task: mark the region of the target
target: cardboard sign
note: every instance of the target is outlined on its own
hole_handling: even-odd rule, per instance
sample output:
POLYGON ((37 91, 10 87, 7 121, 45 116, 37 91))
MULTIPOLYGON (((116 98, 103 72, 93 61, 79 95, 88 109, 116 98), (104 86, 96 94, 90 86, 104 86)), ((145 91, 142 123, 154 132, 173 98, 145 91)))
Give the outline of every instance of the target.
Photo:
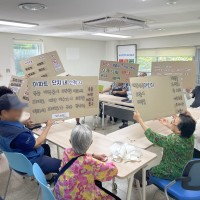
POLYGON ((21 68, 23 69, 24 73, 30 77, 44 77, 55 76, 65 72, 64 68, 56 51, 51 52, 47 53, 37 56, 21 61, 20 62, 21 68))
POLYGON ((128 83, 130 77, 136 77, 138 74, 138 69, 139 65, 137 64, 123 63, 111 61, 101 61, 100 68, 99 76, 99 80, 107 81, 111 82, 122 83, 128 83))
POLYGON ((171 76, 169 75, 176 76, 180 76, 182 83, 183 88, 195 88, 196 82, 196 62, 194 61, 165 61, 163 62, 153 62, 152 65, 152 76, 166 75, 171 76))
POLYGON ((99 110, 98 87, 98 77, 85 77, 77 76, 59 77, 53 76, 55 77, 39 78, 30 78, 28 82, 29 94, 29 106, 32 120, 37 123, 45 122, 49 119, 57 120, 61 120, 71 118, 76 118, 86 116, 90 116, 98 114, 99 110))
POLYGON ((17 96, 18 96, 20 100, 26 103, 29 103, 29 92, 28 85, 28 81, 29 80, 25 79, 19 91, 18 92, 17 96))
POLYGON ((14 94, 18 94, 18 93, 21 88, 24 81, 24 78, 22 77, 20 77, 12 75, 10 81, 9 86, 8 87, 12 90, 14 94))
POLYGON ((151 77, 146 77, 130 78, 130 81, 133 99, 134 104, 136 108, 141 114, 145 121, 152 120, 173 115, 178 113, 182 113, 186 111, 186 106, 185 101, 182 90, 182 87, 178 76, 149 76, 151 77))

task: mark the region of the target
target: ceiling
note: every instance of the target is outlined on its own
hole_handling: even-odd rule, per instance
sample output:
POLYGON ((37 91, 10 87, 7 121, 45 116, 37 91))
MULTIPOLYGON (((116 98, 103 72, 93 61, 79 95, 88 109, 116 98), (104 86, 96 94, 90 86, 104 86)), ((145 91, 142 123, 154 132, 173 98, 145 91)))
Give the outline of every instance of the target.
POLYGON ((133 16, 142 19, 147 20, 148 28, 144 28, 132 27, 125 30, 117 31, 113 31, 112 34, 131 36, 131 38, 143 38, 160 36, 184 34, 189 33, 195 33, 200 32, 200 0, 177 0, 177 5, 166 5, 167 0, 95 0, 16 0, 0 0, 0 19, 20 21, 39 24, 39 26, 32 28, 19 28, 0 25, 0 32, 6 32, 28 34, 35 35, 52 36, 100 40, 106 40, 117 39, 115 38, 109 38, 93 35, 89 32, 82 30, 82 21, 91 20, 97 18, 115 15, 117 13, 121 13, 133 16), (26 2, 38 3, 42 3, 48 6, 47 10, 33 11, 22 10, 17 7, 21 3, 28 3, 26 2))

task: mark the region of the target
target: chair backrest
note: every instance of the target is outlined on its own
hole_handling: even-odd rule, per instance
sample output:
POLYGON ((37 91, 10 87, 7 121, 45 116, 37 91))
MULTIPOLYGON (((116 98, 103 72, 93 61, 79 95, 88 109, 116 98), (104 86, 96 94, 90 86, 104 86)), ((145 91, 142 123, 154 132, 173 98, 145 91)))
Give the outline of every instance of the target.
POLYGON ((184 177, 188 177, 188 180, 184 181, 182 181, 182 187, 187 190, 200 190, 200 172, 199 174, 200 166, 200 159, 195 159, 197 160, 192 160, 189 162, 188 163, 185 167, 183 171, 182 177, 183 176, 184 177))
POLYGON ((33 172, 32 168, 33 168, 32 164, 24 155, 20 153, 8 152, 3 152, 5 155, 9 163, 10 168, 18 172, 28 174, 26 175, 33 176, 33 172))
POLYGON ((38 164, 35 163, 33 166, 33 173, 41 188, 42 192, 42 199, 45 200, 56 200, 51 190, 48 186, 45 176, 38 164))

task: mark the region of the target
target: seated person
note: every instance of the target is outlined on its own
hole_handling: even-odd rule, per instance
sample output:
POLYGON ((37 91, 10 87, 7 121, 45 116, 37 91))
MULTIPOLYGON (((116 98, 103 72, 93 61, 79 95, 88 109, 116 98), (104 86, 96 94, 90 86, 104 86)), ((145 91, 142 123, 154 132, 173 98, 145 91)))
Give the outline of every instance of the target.
POLYGON ((195 108, 196 108, 200 107, 200 86, 196 86, 194 90, 188 89, 186 89, 186 96, 188 100, 192 98, 194 98, 194 101, 190 107, 195 108))
POLYGON ((92 137, 92 130, 86 125, 79 125, 72 130, 70 142, 73 147, 65 149, 61 166, 65 166, 72 158, 78 157, 76 161, 67 169, 65 171, 59 178, 54 188, 54 193, 57 200, 62 200, 71 199, 75 200, 82 199, 89 200, 104 199, 108 200, 113 198, 102 190, 96 185, 95 186, 95 181, 110 181, 116 176, 118 171, 115 165, 111 162, 105 162, 108 158, 104 155, 89 154, 87 151, 93 142, 92 137))
POLYGON ((50 148, 47 144, 43 144, 50 129, 52 125, 52 121, 50 120, 47 122, 46 127, 41 135, 35 140, 33 133, 22 124, 19 121, 23 112, 23 108, 27 106, 27 104, 20 101, 16 95, 12 94, 6 94, 0 97, 0 149, 7 152, 16 152, 24 154, 32 163, 37 163, 41 168, 45 174, 54 173, 58 173, 61 164, 61 160, 55 158, 51 158, 50 148))
POLYGON ((110 87, 105 89, 102 93, 104 93, 108 92, 112 95, 120 97, 125 97, 125 98, 127 97, 128 85, 127 83, 112 83, 110 87))
MULTIPOLYGON (((104 93, 109 92, 110 94, 118 97, 122 97, 127 98, 128 84, 126 83, 112 83, 110 87, 106 89, 101 93, 104 93)), ((120 129, 124 128, 128 126, 128 121, 124 120, 122 120, 122 122, 123 124, 119 127, 120 129)), ((114 122, 118 121, 116 120, 118 119, 114 118, 114 122)), ((111 119, 112 121, 112 118, 111 119)))
POLYGON ((146 77, 147 75, 147 73, 145 72, 139 72, 141 73, 137 76, 140 77, 146 77))
POLYGON ((193 157, 195 158, 199 158, 200 160, 200 120, 197 120, 196 129, 194 133, 195 140, 194 151, 193 157))
MULTIPOLYGON (((9 88, 5 86, 0 86, 0 97, 4 95, 5 94, 14 94, 12 90, 9 88)), ((33 123, 30 119, 30 118, 26 120, 21 122, 23 124, 28 128, 30 128, 33 124, 33 123)))
POLYGON ((0 97, 4 95, 5 94, 13 94, 13 91, 9 88, 5 86, 0 86, 0 97))
MULTIPOLYGON (((194 146, 194 138, 193 134, 195 130, 196 124, 195 120, 187 114, 181 114, 178 116, 176 116, 170 125, 167 120, 163 119, 159 121, 171 129, 173 133, 168 136, 164 136, 154 132, 145 124, 142 118, 138 112, 136 112, 133 117, 141 126, 144 129, 145 133, 144 133, 148 140, 154 144, 159 146, 163 148, 163 155, 160 164, 150 169, 147 173, 147 181, 150 176, 155 176, 164 179, 173 180, 181 176, 183 170, 188 161, 192 160, 193 156, 194 146)), ((135 178, 141 180, 140 173, 135 174, 135 178)))

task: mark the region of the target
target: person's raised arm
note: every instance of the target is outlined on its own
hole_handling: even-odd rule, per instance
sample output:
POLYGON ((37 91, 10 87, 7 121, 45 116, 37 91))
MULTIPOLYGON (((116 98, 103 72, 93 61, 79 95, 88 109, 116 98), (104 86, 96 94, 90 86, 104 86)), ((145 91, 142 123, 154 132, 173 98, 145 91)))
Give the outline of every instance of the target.
POLYGON ((194 98, 195 94, 194 95, 194 90, 190 89, 185 89, 185 93, 187 100, 192 99, 190 98, 194 98))
POLYGON ((133 118, 135 120, 139 123, 140 123, 141 127, 144 129, 145 133, 144 133, 148 140, 154 144, 159 145, 157 146, 163 147, 167 145, 167 144, 171 142, 171 137, 169 136, 164 136, 157 133, 156 133, 149 128, 145 123, 141 117, 139 112, 135 112, 133 118))
POLYGON ((170 123, 169 122, 167 119, 163 118, 159 120, 161 124, 162 124, 171 130, 172 130, 173 125, 170 123))
POLYGON ((121 91, 113 91, 112 94, 116 94, 125 95, 127 92, 127 90, 123 90, 121 91))
POLYGON ((145 131, 150 128, 144 123, 144 122, 139 112, 135 111, 137 112, 134 112, 133 119, 139 123, 144 130, 145 131))
POLYGON ((36 139, 36 142, 34 148, 38 148, 41 144, 43 144, 46 139, 48 133, 50 129, 53 124, 53 121, 52 120, 48 120, 46 124, 46 126, 44 130, 40 136, 36 139))
POLYGON ((102 93, 110 92, 111 88, 110 86, 109 88, 106 88, 105 91, 104 89, 102 93))

